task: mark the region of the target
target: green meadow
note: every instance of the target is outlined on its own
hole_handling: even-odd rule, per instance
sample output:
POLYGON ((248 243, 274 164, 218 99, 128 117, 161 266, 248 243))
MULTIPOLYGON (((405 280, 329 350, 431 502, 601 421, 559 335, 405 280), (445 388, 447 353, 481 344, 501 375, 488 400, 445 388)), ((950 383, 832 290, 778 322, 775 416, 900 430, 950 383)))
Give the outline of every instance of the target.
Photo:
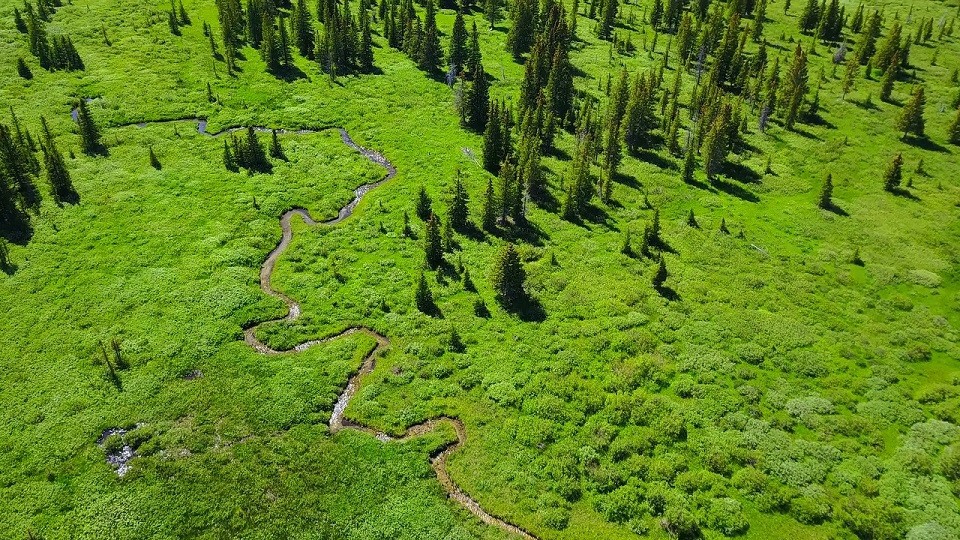
MULTIPOLYGON (((960 148, 947 140, 959 90, 960 36, 937 35, 960 14, 956 0, 865 1, 885 15, 880 43, 895 20, 908 36, 922 20, 934 20, 934 39, 914 46, 888 103, 879 99, 882 74, 862 75, 843 98, 844 64, 834 65, 835 46, 801 35, 796 22, 804 1, 770 1, 764 26, 767 55, 788 65, 798 42, 809 52, 809 100, 817 87, 820 120, 785 129, 776 116, 764 134, 746 104, 746 148, 729 156, 728 172, 712 183, 698 167, 695 184, 681 181, 684 160, 659 145, 624 157, 607 202, 595 199, 583 220, 564 220, 559 209, 577 139, 561 130, 542 163, 551 203, 527 204, 526 226, 457 234, 440 270, 424 268, 425 224, 414 211, 421 186, 443 219, 458 174, 467 188, 471 222, 478 223, 489 174, 482 166, 483 136, 460 126, 454 90, 386 43, 379 20, 373 22, 375 73, 329 76, 313 61, 294 53, 295 78, 271 76, 256 48, 242 46, 234 75, 212 57, 203 22, 221 34, 213 0, 184 0, 192 24, 170 33, 167 2, 76 0, 57 8, 46 33, 70 35, 86 67, 80 71, 47 71, 39 66, 12 15, 21 0, 0 0, 0 123, 10 124, 10 109, 39 141, 43 115, 65 159, 79 200, 55 204, 42 173, 36 181, 44 199, 30 214, 29 234, 9 237, 9 266, 0 278, 0 532, 3 538, 151 538, 512 539, 447 497, 428 460, 456 438, 449 428, 393 443, 350 429, 332 435, 327 426, 335 400, 376 342, 358 333, 295 353, 261 356, 242 341, 245 327, 285 316, 286 306, 260 289, 260 265, 280 239, 279 215, 303 207, 318 220, 333 218, 358 186, 381 179, 386 171, 345 145, 335 127, 344 127, 359 145, 381 152, 397 169, 396 176, 363 197, 353 216, 333 227, 293 221, 293 240, 276 265, 271 286, 301 304, 298 320, 260 325, 257 337, 278 351, 362 325, 392 342, 347 408, 348 420, 394 434, 439 415, 460 418, 468 439, 446 462, 451 479, 487 512, 541 539, 627 538, 948 540, 960 533, 960 148), (241 125, 316 132, 278 135, 285 154, 268 175, 225 170, 224 140, 198 132, 196 118, 207 118, 209 134, 241 125), (500 306, 491 279, 494 261, 508 242, 517 246, 536 309, 518 314, 500 306), (621 252, 627 233, 636 245, 658 210, 669 295, 652 287, 656 260, 621 252), (895 126, 915 84, 924 84, 927 139, 904 138, 895 126), (85 97, 107 151, 86 156, 70 111, 85 97), (884 171, 896 153, 903 154, 903 194, 884 190, 884 171), (116 339, 129 366, 112 379, 100 348, 116 339), (123 444, 136 448, 128 473, 118 477, 105 452, 123 444), (437 308, 432 315, 416 309, 413 289, 424 271, 437 308), (832 174, 834 211, 817 208, 826 174, 832 174), (103 431, 124 428, 128 434, 97 444, 103 431), (24 58, 34 77, 18 76, 17 58, 24 58), (151 147, 162 167, 150 167, 151 147), (478 299, 491 314, 477 316, 478 299)), ((610 78, 658 70, 672 37, 646 24, 653 0, 622 3, 616 30, 637 48, 621 53, 596 35, 584 1, 570 52, 576 89, 606 107, 610 78)), ((525 70, 504 47, 510 15, 491 29, 480 6, 464 18, 476 23, 492 98, 517 102, 525 70)), ((688 104, 697 74, 669 57, 663 86, 682 71, 681 104, 688 104)), ((436 18, 446 50, 456 10, 444 3, 436 18)), ((862 36, 843 28, 852 51, 862 36)), ((860 2, 841 1, 849 17, 860 2)))

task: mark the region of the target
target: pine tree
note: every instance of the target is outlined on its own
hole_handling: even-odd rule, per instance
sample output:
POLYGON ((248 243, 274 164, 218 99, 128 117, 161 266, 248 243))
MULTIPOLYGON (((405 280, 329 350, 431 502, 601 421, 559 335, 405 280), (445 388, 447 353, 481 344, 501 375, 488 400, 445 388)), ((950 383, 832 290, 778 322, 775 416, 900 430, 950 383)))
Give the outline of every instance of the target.
POLYGON ((184 7, 182 0, 178 1, 178 13, 179 23, 182 25, 188 26, 192 24, 192 22, 187 13, 184 7))
POLYGON ((902 154, 898 153, 887 167, 884 176, 884 189, 890 192, 895 192, 899 190, 902 179, 902 173, 903 159, 902 154))
POLYGON ((450 224, 455 230, 462 231, 467 228, 468 220, 468 207, 469 197, 464 185, 459 170, 454 184, 450 213, 450 224))
POLYGON ((279 62, 282 68, 289 68, 293 62, 291 51, 291 46, 287 25, 283 23, 283 18, 281 17, 279 21, 279 37, 278 42, 279 62))
POLYGON ((41 117, 41 122, 44 137, 41 146, 44 156, 44 163, 48 180, 51 186, 51 193, 57 204, 74 201, 77 195, 63 157, 56 145, 45 118, 41 117))
POLYGON ((511 12, 512 25, 507 35, 507 46, 515 60, 520 60, 523 54, 529 52, 534 40, 538 4, 538 0, 513 0, 511 12))
POLYGON ((497 103, 491 100, 488 115, 488 119, 483 138, 484 145, 483 154, 483 163, 486 170, 495 175, 499 174, 501 163, 501 157, 503 153, 503 145, 502 136, 503 128, 500 123, 501 115, 497 103))
POLYGON ((833 207, 832 198, 833 187, 832 174, 828 174, 819 196, 818 207, 822 209, 830 209, 833 207))
POLYGON ((484 9, 485 15, 490 25, 490 29, 494 29, 497 23, 500 19, 501 0, 484 0, 484 9))
POLYGON ((237 172, 239 168, 237 161, 226 139, 224 142, 223 163, 226 169, 232 172, 237 172))
POLYGON ((683 181, 688 184, 693 184, 696 165, 695 145, 691 142, 686 148, 682 177, 683 181))
POLYGON ((463 268, 462 284, 465 291, 476 292, 476 288, 474 284, 470 275, 469 268, 463 268))
POLYGON ((281 160, 286 161, 287 159, 279 141, 277 129, 273 129, 271 132, 271 144, 269 149, 269 153, 270 157, 281 160))
POLYGON ((181 32, 179 28, 179 24, 175 12, 172 10, 168 12, 167 20, 169 28, 172 34, 176 36, 180 36, 181 32))
POLYGON ((424 273, 420 272, 415 291, 415 304, 418 310, 423 313, 430 314, 435 310, 435 306, 432 294, 427 283, 424 273))
POLYGON ((439 35, 436 23, 436 13, 435 0, 427 0, 425 18, 422 37, 417 57, 417 61, 421 70, 431 73, 438 71, 440 65, 442 64, 443 54, 439 39, 439 35))
POLYGON ((508 216, 514 214, 514 208, 521 203, 517 198, 519 192, 515 187, 516 181, 514 169, 511 163, 508 161, 503 163, 498 178, 499 185, 500 223, 506 223, 508 216))
POLYGON ((262 40, 260 46, 260 50, 261 56, 267 66, 267 71, 274 74, 278 73, 281 67, 281 54, 279 41, 276 35, 273 18, 268 11, 264 11, 261 24, 262 30, 262 40))
POLYGON ((455 18, 451 34, 450 40, 448 62, 449 66, 453 69, 455 74, 459 75, 463 73, 468 61, 467 55, 468 55, 467 45, 468 35, 463 17, 462 10, 458 9, 455 18))
POLYGON ((421 186, 418 195, 416 205, 416 213, 419 218, 424 221, 429 220, 433 213, 432 208, 432 202, 423 185, 421 186))
POLYGON ((488 232, 493 232, 496 230, 497 208, 496 198, 492 178, 488 177, 487 185, 485 190, 483 204, 481 214, 481 225, 482 229, 488 232))
POLYGON ((293 41, 300 55, 308 58, 312 56, 314 49, 314 39, 313 28, 311 24, 311 14, 307 8, 305 0, 297 0, 291 15, 291 33, 293 37, 293 41))
POLYGON ((692 209, 689 212, 687 220, 688 227, 689 226, 693 228, 699 228, 699 225, 695 217, 694 212, 692 209))
POLYGON ((246 139, 243 145, 243 155, 242 163, 251 173, 256 172, 266 173, 272 171, 272 166, 267 158, 265 151, 256 134, 255 129, 251 126, 247 126, 246 139))
POLYGON ((903 138, 906 138, 908 134, 912 134, 916 137, 921 138, 925 137, 925 124, 923 116, 925 102, 924 87, 919 84, 915 89, 910 100, 902 110, 897 123, 897 129, 904 133, 903 138))
POLYGON ((881 81, 881 86, 879 94, 881 101, 888 102, 891 100, 892 93, 898 70, 899 70, 899 55, 895 55, 893 60, 887 68, 881 81))
POLYGON ((857 58, 860 65, 866 65, 873 57, 876 51, 876 42, 880 34, 882 21, 879 12, 875 10, 867 21, 866 27, 863 33, 863 38, 857 51, 857 58))
POLYGON ((809 89, 808 84, 807 57, 799 44, 795 50, 793 61, 784 82, 782 102, 785 109, 784 120, 785 129, 791 130, 797 118, 805 96, 809 89))
POLYGON ((83 152, 89 155, 94 155, 102 150, 99 131, 93 120, 85 100, 82 99, 78 101, 77 110, 77 119, 79 131, 81 138, 83 152))
POLYGON ((358 54, 358 64, 361 71, 368 73, 373 71, 374 65, 373 44, 372 40, 370 15, 365 7, 366 2, 361 3, 361 15, 360 19, 361 31, 361 36, 358 54))
POLYGON ((508 244, 499 254, 495 263, 492 275, 492 284, 498 300, 506 309, 514 309, 520 306, 527 296, 524 289, 525 273, 518 253, 513 244, 508 244))
POLYGON ((658 268, 652 279, 652 283, 657 292, 662 290, 666 281, 669 276, 662 254, 659 259, 659 263, 658 268))
POLYGON ((722 218, 720 223, 719 230, 722 234, 728 235, 731 233, 730 232, 725 222, 725 218, 722 218))
POLYGON ((955 145, 960 145, 960 108, 958 108, 955 115, 953 120, 948 128, 948 142, 955 145))
POLYGON ((452 211, 448 209, 448 219, 443 223, 442 244, 443 251, 452 253, 456 247, 456 243, 454 237, 454 231, 451 224, 452 222, 450 212, 452 211))
POLYGON ((846 95, 853 89, 857 75, 859 71, 859 63, 855 55, 850 55, 846 61, 845 72, 842 87, 842 99, 845 99, 846 95))
POLYGON ((616 21, 619 0, 605 0, 603 4, 603 12, 598 31, 598 36, 604 40, 611 40, 613 27, 616 21))
POLYGON ((817 27, 820 16, 820 6, 816 0, 808 0, 804 7, 798 20, 799 28, 802 33, 809 33, 817 27))
POLYGON ((489 119, 490 106, 489 93, 489 82, 482 64, 479 60, 471 68, 471 73, 474 79, 470 84, 465 101, 465 105, 466 109, 465 113, 467 126, 476 131, 481 132, 485 130, 489 119))
POLYGON ((632 257, 634 255, 633 250, 631 243, 631 236, 630 231, 628 228, 625 233, 623 243, 622 243, 620 252, 628 257, 632 257))
POLYGON ((424 242, 425 258, 425 262, 428 267, 432 269, 438 268, 443 263, 443 246, 439 220, 435 215, 431 214, 427 222, 424 242))
POLYGON ((157 156, 156 155, 152 146, 149 146, 149 160, 151 167, 157 170, 161 170, 162 166, 157 156))

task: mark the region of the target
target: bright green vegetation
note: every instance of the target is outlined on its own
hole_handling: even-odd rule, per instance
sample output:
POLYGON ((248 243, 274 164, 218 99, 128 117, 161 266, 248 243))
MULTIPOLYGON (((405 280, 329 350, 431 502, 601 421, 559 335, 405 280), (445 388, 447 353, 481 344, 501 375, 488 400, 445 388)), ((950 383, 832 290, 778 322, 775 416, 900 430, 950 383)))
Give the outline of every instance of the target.
MULTIPOLYGON (((949 142, 956 129, 960 35, 946 35, 959 11, 955 1, 866 1, 865 19, 877 8, 885 14, 877 46, 883 64, 886 37, 898 20, 905 38, 929 22, 933 37, 910 48, 909 66, 886 76, 871 57, 872 79, 856 64, 852 87, 845 89, 846 60, 834 66, 835 47, 798 32, 805 0, 768 2, 763 30, 768 59, 778 58, 785 81, 799 42, 807 55, 809 92, 800 98, 792 132, 779 109, 761 134, 759 109, 744 103, 745 145, 705 175, 709 150, 693 156, 692 183, 682 181, 696 62, 681 78, 679 148, 670 153, 658 97, 653 141, 624 152, 615 175, 606 175, 605 115, 623 66, 630 75, 657 72, 668 44, 673 47, 661 88, 671 90, 679 65, 670 33, 655 34, 643 16, 675 3, 648 0, 621 6, 610 34, 638 49, 623 55, 596 35, 608 13, 598 1, 595 21, 580 15, 570 53, 577 90, 597 98, 600 153, 586 177, 602 188, 576 216, 563 216, 577 139, 561 129, 542 159, 543 194, 526 206, 525 225, 497 225, 494 233, 479 233, 488 180, 481 133, 461 129, 454 95, 431 59, 389 48, 379 18, 373 23, 374 69, 329 69, 299 55, 270 59, 240 42, 234 76, 210 56, 209 23, 221 54, 225 49, 213 0, 184 1, 192 25, 179 25, 169 3, 79 1, 57 8, 45 30, 82 58, 83 69, 44 70, 13 20, 20 1, 0 0, 0 122, 10 125, 9 105, 39 142, 43 114, 65 160, 79 201, 56 204, 43 172, 35 179, 43 200, 29 215, 30 238, 6 232, 7 273, 0 274, 0 535, 7 537, 115 537, 508 538, 447 499, 426 459, 454 437, 448 431, 394 444, 349 430, 330 437, 326 423, 335 398, 375 342, 358 334, 295 354, 261 357, 241 341, 244 326, 283 315, 283 304, 258 288, 259 265, 279 239, 278 215, 300 205, 322 220, 350 201, 354 187, 382 178, 383 170, 346 147, 331 126, 345 126, 358 144, 381 151, 398 169, 397 177, 366 196, 354 216, 336 227, 308 227, 295 220, 293 241, 273 274, 273 287, 300 301, 303 314, 294 324, 265 324, 258 337, 277 350, 361 324, 389 337, 392 344, 347 410, 347 417, 394 433, 433 416, 458 416, 466 426, 469 440, 449 458, 450 476, 487 511, 545 539, 671 537, 946 539, 960 535, 960 303, 959 148, 949 142), (318 133, 278 137, 288 161, 273 159, 270 175, 224 170, 223 140, 197 134, 195 121, 123 125, 195 117, 209 118, 209 133, 238 125, 320 129, 318 133), (457 247, 435 271, 424 266, 426 223, 417 216, 417 194, 424 187, 445 230, 458 169, 469 198, 469 234, 452 233, 457 247), (520 254, 529 299, 509 311, 497 300, 492 275, 508 243, 520 254), (129 473, 118 479, 95 440, 108 428, 137 426, 124 439, 138 449, 129 473), (86 153, 69 110, 84 96, 105 150, 86 153), (112 381, 99 349, 114 338, 129 365, 112 381), (418 310, 413 295, 422 271, 436 309, 418 310), (923 138, 917 137, 915 84, 923 84, 923 138), (884 185, 897 154, 903 156, 900 185, 884 185), (659 215, 660 243, 643 233, 659 215), (660 254, 668 278, 654 289, 660 254), (805 114, 816 96, 819 120, 805 114), (827 174, 832 174, 832 194, 822 197, 827 174), (463 285, 468 270, 476 293, 463 285)), ((464 16, 467 29, 476 21, 492 98, 519 101, 526 52, 505 11, 492 31, 480 6, 464 16)), ((442 4, 435 19, 447 51, 455 12, 442 4)), ((515 126, 514 141, 521 171, 531 160, 515 126)), ((864 37, 843 27, 852 58, 864 37)), ((859 3, 843 2, 850 23, 859 3)))

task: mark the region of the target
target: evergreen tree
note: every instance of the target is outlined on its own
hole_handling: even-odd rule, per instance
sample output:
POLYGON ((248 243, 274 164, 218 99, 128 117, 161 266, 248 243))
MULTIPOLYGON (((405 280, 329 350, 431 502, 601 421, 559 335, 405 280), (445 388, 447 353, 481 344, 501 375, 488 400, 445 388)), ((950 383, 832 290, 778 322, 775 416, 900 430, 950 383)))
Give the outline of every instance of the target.
POLYGON ((273 129, 271 132, 271 144, 269 149, 269 153, 270 157, 281 160, 286 161, 287 159, 279 141, 277 129, 273 129))
POLYGON ((899 190, 902 179, 902 173, 903 159, 902 154, 898 153, 887 167, 884 176, 884 189, 890 192, 895 192, 899 190))
POLYGON ((511 18, 513 23, 507 35, 507 46, 515 60, 520 60, 523 54, 529 52, 534 40, 538 4, 538 0, 513 0, 511 11, 511 18))
POLYGON ((882 20, 879 12, 874 11, 868 20, 863 33, 863 37, 857 52, 857 58, 860 65, 866 65, 873 57, 876 51, 876 43, 881 31, 882 20))
POLYGON ((652 279, 652 284, 657 291, 661 291, 663 288, 666 281, 669 276, 662 254, 659 259, 658 267, 652 279))
POLYGON ((262 40, 260 46, 260 54, 267 66, 267 71, 274 74, 278 73, 281 67, 281 59, 280 42, 276 35, 273 18, 268 11, 264 10, 261 26, 262 28, 262 40))
POLYGON ((634 255, 633 250, 631 243, 631 236, 630 231, 628 228, 625 233, 623 243, 622 243, 620 252, 628 257, 632 257, 634 255))
POLYGON ((149 160, 151 167, 157 170, 161 170, 162 166, 157 156, 156 155, 152 146, 149 146, 149 160))
POLYGON ((188 26, 192 24, 192 22, 187 13, 184 7, 182 0, 178 0, 178 16, 180 25, 188 26))
POLYGON ((496 231, 497 207, 492 178, 488 177, 481 214, 481 225, 484 231, 492 232, 496 231))
POLYGON ((373 45, 372 41, 370 15, 368 11, 365 7, 365 0, 361 5, 361 15, 360 19, 361 31, 361 36, 358 54, 358 62, 360 70, 367 73, 373 71, 374 65, 373 45))
POLYGON ((418 310, 423 313, 430 314, 435 310, 435 306, 432 294, 427 283, 424 273, 420 272, 415 291, 415 304, 418 310))
POLYGON ((784 120, 785 129, 791 130, 797 118, 805 96, 808 91, 808 79, 807 56, 798 43, 795 50, 794 57, 784 82, 782 102, 785 109, 784 120))
POLYGON ((458 171, 453 190, 449 221, 452 227, 460 232, 467 228, 468 220, 468 207, 469 197, 464 185, 459 171, 458 171))
POLYGON ((804 33, 810 33, 817 27, 820 16, 820 6, 817 0, 808 0, 804 7, 798 20, 800 31, 804 33))
POLYGON ((498 177, 499 185, 500 219, 501 223, 506 223, 508 216, 514 214, 514 207, 521 203, 517 199, 518 191, 515 187, 515 175, 513 165, 509 162, 504 162, 498 177))
POLYGON ((427 222, 424 242, 425 256, 425 262, 428 267, 432 269, 438 268, 443 263, 443 247, 439 219, 432 213, 427 222))
POLYGON ((948 128, 948 142, 955 145, 960 145, 960 108, 958 108, 955 115, 953 120, 948 128))
POLYGON ((239 169, 239 167, 235 157, 226 139, 224 142, 223 163, 226 169, 232 172, 237 172, 239 169))
POLYGON ((819 196, 818 207, 822 209, 831 209, 833 205, 832 200, 833 185, 832 174, 828 174, 819 196))
POLYGON ((498 300, 506 309, 514 309, 520 306, 527 297, 524 289, 525 273, 518 253, 513 244, 508 244, 499 254, 495 263, 492 275, 492 284, 498 300))
POLYGON ((497 23, 500 19, 501 0, 484 0, 484 9, 485 15, 490 25, 490 29, 494 29, 497 23))
POLYGON ((598 30, 599 39, 610 40, 617 15, 619 0, 605 0, 603 4, 603 11, 602 16, 598 30))
POLYGON ((297 0, 291 15, 291 33, 293 37, 293 42, 301 56, 306 57, 312 57, 314 49, 314 36, 311 21, 312 16, 307 8, 305 0, 297 0))
POLYGON ((293 62, 291 51, 291 46, 287 25, 283 23, 283 18, 281 17, 279 21, 279 37, 278 41, 279 57, 279 63, 284 68, 289 68, 293 62))
POLYGON ((81 138, 83 152, 89 155, 94 155, 102 150, 99 130, 93 120, 87 105, 86 100, 82 99, 78 101, 77 110, 77 119, 79 131, 81 138))
POLYGON ((730 232, 725 222, 725 218, 722 218, 720 223, 719 230, 722 234, 728 235, 731 233, 730 232))
POLYGON ((913 92, 910 100, 902 110, 897 123, 897 129, 904 133, 903 138, 906 138, 908 134, 912 134, 916 137, 922 138, 925 137, 925 124, 923 116, 923 111, 925 103, 924 86, 918 85, 913 92))
POLYGON ((443 224, 442 245, 443 251, 452 253, 456 247, 456 243, 454 237, 454 233, 450 214, 451 210, 448 210, 448 219, 443 224))
POLYGON ((247 126, 246 139, 243 144, 242 163, 251 173, 256 172, 266 173, 272 171, 272 166, 267 158, 265 151, 256 134, 255 129, 251 126, 247 126))
POLYGON ((892 93, 898 70, 899 70, 899 55, 895 55, 894 59, 888 67, 881 82, 881 86, 879 94, 881 101, 888 102, 891 100, 892 93))
POLYGON ((176 36, 180 36, 181 32, 179 28, 179 24, 175 12, 172 10, 168 12, 167 20, 169 28, 172 34, 176 36))
POLYGON ((463 268, 462 284, 465 291, 476 292, 476 288, 474 284, 470 275, 469 268, 463 268))
POLYGON ((448 62, 449 66, 453 69, 455 74, 459 75, 463 73, 468 61, 468 55, 467 44, 468 36, 462 12, 459 8, 455 17, 450 39, 448 62))
POLYGON ((687 223, 689 227, 695 228, 699 228, 699 224, 696 220, 693 210, 691 209, 689 212, 687 219, 687 223))
POLYGON ((682 177, 683 181, 688 184, 693 184, 696 165, 695 145, 691 143, 686 148, 682 177))
MULTIPOLYGON (((873 58, 873 65, 882 70, 887 70, 893 61, 895 56, 901 53, 901 40, 902 28, 899 22, 894 21, 886 39, 882 45, 877 51, 873 58)), ((906 58, 901 55, 899 59, 903 65, 907 65, 906 58)))
POLYGON ((488 115, 488 119, 483 138, 484 145, 483 156, 483 163, 486 170, 495 175, 499 173, 501 164, 501 157, 503 152, 502 135, 503 129, 500 123, 501 116, 497 103, 491 100, 488 115))
POLYGON ((432 208, 432 202, 424 187, 421 185, 418 195, 416 206, 416 213, 420 220, 428 221, 433 213, 432 208))
POLYGON ((22 57, 19 57, 17 61, 17 71, 19 76, 24 79, 29 80, 33 78, 32 72, 22 57))
POLYGON ((424 71, 431 73, 438 71, 439 67, 442 63, 443 53, 440 43, 438 30, 436 25, 435 0, 427 0, 425 18, 422 37, 417 58, 418 66, 424 71))
POLYGON ((76 193, 62 154, 58 149, 45 119, 41 116, 41 122, 44 137, 41 146, 43 153, 47 178, 51 186, 51 194, 58 205, 76 200, 76 193))
POLYGON ((476 131, 481 132, 485 130, 489 119, 488 114, 490 112, 489 87, 489 83, 482 63, 478 60, 471 68, 471 73, 475 79, 470 84, 469 89, 465 98, 465 118, 467 126, 476 131))
POLYGON ((860 65, 855 55, 850 55, 846 61, 845 72, 842 87, 842 99, 845 99, 846 95, 853 89, 857 74, 858 74, 860 65))

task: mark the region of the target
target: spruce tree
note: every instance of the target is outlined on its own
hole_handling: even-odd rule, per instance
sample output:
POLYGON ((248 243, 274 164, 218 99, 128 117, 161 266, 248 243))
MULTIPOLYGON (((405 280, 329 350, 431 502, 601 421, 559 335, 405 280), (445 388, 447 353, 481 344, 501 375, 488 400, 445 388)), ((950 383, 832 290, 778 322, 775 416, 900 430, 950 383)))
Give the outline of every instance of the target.
POLYGON ((507 35, 507 46, 515 60, 520 60, 523 54, 529 52, 534 40, 537 16, 538 0, 513 0, 511 12, 512 25, 507 35))
POLYGON ((603 4, 603 11, 598 30, 598 35, 600 39, 607 40, 611 39, 614 25, 616 21, 619 0, 605 0, 603 4))
POLYGON ((87 105, 86 100, 80 99, 77 105, 77 118, 79 133, 81 137, 82 148, 83 152, 89 155, 94 155, 102 150, 99 131, 93 120, 87 105))
POLYGON ((255 129, 251 126, 247 126, 246 139, 243 145, 243 162, 245 166, 251 173, 256 172, 266 173, 272 171, 272 166, 267 158, 265 151, 256 134, 255 129))
POLYGON ((784 118, 784 127, 790 131, 798 117, 801 106, 808 91, 808 76, 807 57, 799 43, 794 51, 794 57, 784 82, 782 102, 785 109, 784 118))
POLYGON ((487 184, 485 191, 481 215, 481 225, 482 229, 488 232, 493 232, 496 230, 497 208, 496 198, 492 178, 488 177, 487 184))
POLYGON ((483 160, 484 168, 492 174, 497 175, 500 170, 502 150, 502 137, 503 129, 500 123, 501 115, 498 107, 495 101, 490 101, 490 107, 488 113, 488 119, 483 138, 484 145, 483 152, 483 160))
POLYGON ((425 262, 428 267, 432 269, 438 268, 443 263, 443 245, 439 221, 435 214, 431 214, 426 224, 426 229, 424 241, 425 258, 425 262))
POLYGON ((290 17, 291 25, 291 31, 293 38, 293 42, 297 48, 300 55, 308 58, 312 56, 314 49, 314 40, 313 27, 311 23, 312 16, 307 7, 305 0, 297 0, 290 17))
POLYGON ((484 0, 484 12, 489 24, 490 29, 494 29, 497 23, 500 19, 501 0, 484 0))
POLYGON ((666 281, 669 276, 662 254, 659 259, 658 267, 652 279, 652 284, 657 291, 661 291, 663 288, 666 281))
POLYGON ((278 138, 278 133, 276 129, 271 130, 271 144, 269 149, 269 153, 270 157, 281 160, 286 161, 287 159, 278 138))
POLYGON ((631 230, 627 229, 624 236, 623 242, 621 246, 620 252, 625 255, 631 257, 634 255, 633 250, 631 243, 631 236, 630 231, 631 230))
POLYGON ((192 24, 192 22, 187 13, 184 7, 182 0, 178 1, 178 15, 179 23, 182 25, 188 26, 192 24))
POLYGON ((454 237, 454 231, 452 225, 452 216, 451 215, 452 209, 448 209, 448 219, 443 223, 442 244, 443 251, 452 253, 456 247, 456 243, 454 237))
POLYGON ((899 70, 899 55, 895 55, 891 63, 887 68, 881 81, 881 86, 879 94, 881 101, 888 102, 891 100, 892 93, 898 70, 899 70))
POLYGON ((427 0, 425 17, 421 42, 417 57, 417 61, 420 69, 426 72, 431 73, 437 72, 444 56, 439 39, 439 34, 436 23, 436 13, 435 0, 427 0))
POLYGON ((262 18, 262 40, 260 46, 260 50, 261 56, 267 67, 267 71, 274 74, 278 73, 281 67, 281 53, 279 40, 276 35, 273 18, 268 11, 264 11, 262 18))
POLYGON ((903 159, 902 154, 898 153, 888 166, 884 174, 884 190, 891 192, 895 192, 899 190, 902 179, 902 175, 903 159))
POLYGON ((418 279, 414 297, 416 307, 420 312, 428 314, 432 313, 435 309, 433 297, 426 280, 424 273, 420 272, 418 279))
POLYGON ((498 300, 506 309, 514 309, 520 306, 527 297, 524 288, 525 272, 518 253, 513 244, 508 244, 499 254, 495 262, 492 274, 492 284, 498 300))
POLYGON ((682 177, 683 181, 688 184, 693 184, 696 165, 695 145, 691 142, 686 148, 682 177))
POLYGON ((455 75, 460 75, 464 72, 468 59, 468 51, 467 46, 468 34, 463 17, 462 10, 458 9, 455 18, 451 34, 449 47, 448 64, 454 71, 455 75))
POLYGON ((415 212, 422 221, 428 221, 433 213, 432 208, 432 202, 423 185, 421 186, 418 193, 415 212))
POLYGON ((953 120, 949 126, 947 132, 948 142, 955 145, 960 145, 960 108, 958 108, 956 112, 953 120))
POLYGON ((467 228, 468 220, 468 207, 469 197, 464 185, 459 170, 453 188, 452 200, 450 210, 450 225, 456 230, 463 231, 467 228))
POLYGON ((925 137, 925 125, 923 113, 925 103, 924 86, 918 85, 913 91, 911 99, 901 111, 897 124, 897 129, 903 133, 904 140, 908 134, 912 134, 916 137, 921 138, 925 137))
POLYGON ((358 64, 361 71, 368 73, 373 71, 374 65, 373 45, 372 41, 370 16, 367 9, 363 7, 365 1, 361 6, 361 15, 360 19, 361 31, 361 37, 359 45, 358 58, 358 64))
POLYGON ((699 225, 695 217, 694 212, 691 208, 688 215, 687 220, 688 227, 689 226, 693 228, 699 228, 699 225))
POLYGON ((44 162, 47 178, 51 186, 51 193, 57 204, 74 201, 77 195, 64 160, 63 156, 58 149, 45 119, 41 115, 41 123, 44 137, 41 146, 44 156, 44 162))
POLYGON ((484 131, 488 122, 488 116, 490 107, 489 92, 489 81, 487 80, 486 73, 481 62, 477 61, 471 68, 471 73, 474 79, 470 86, 465 99, 466 117, 467 126, 475 131, 482 132, 484 131))
POLYGON ((818 202, 818 207, 822 209, 830 209, 833 207, 832 198, 833 187, 832 174, 828 173, 821 191, 818 202))

